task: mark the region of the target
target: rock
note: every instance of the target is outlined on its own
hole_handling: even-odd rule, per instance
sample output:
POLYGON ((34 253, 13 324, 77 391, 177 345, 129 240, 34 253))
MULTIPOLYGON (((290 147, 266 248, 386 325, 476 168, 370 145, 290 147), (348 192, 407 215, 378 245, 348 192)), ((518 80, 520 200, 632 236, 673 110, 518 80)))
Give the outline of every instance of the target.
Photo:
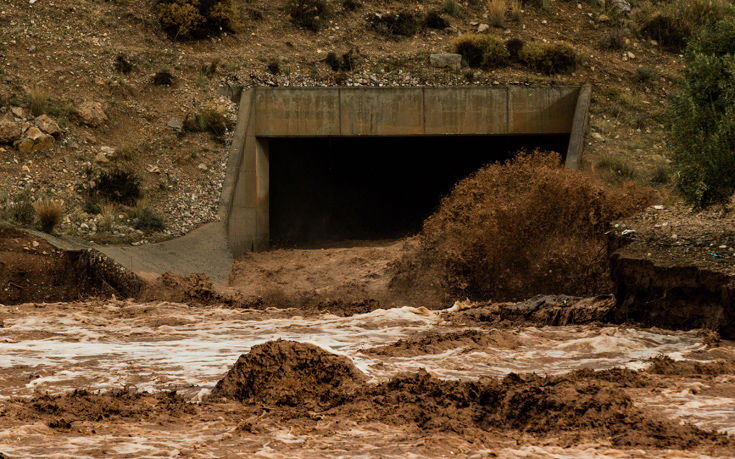
POLYGON ((77 108, 77 114, 80 120, 85 124, 92 127, 98 127, 108 121, 108 118, 103 109, 102 104, 98 102, 86 101, 77 108))
POLYGON ((110 162, 109 161, 108 157, 103 153, 101 152, 95 156, 94 161, 99 164, 102 164, 110 162))
POLYGON ((430 54, 430 63, 433 67, 442 68, 449 68, 453 70, 459 70, 461 67, 462 57, 460 54, 450 53, 440 53, 436 54, 430 54))
POLYGON ((610 21, 610 17, 607 15, 603 13, 598 16, 598 22, 605 23, 610 21))
POLYGON ((589 135, 596 141, 604 142, 605 140, 605 138, 600 134, 596 132, 594 132, 589 135))
POLYGON ((41 130, 47 134, 54 136, 60 133, 61 130, 57 122, 45 114, 43 114, 35 119, 35 123, 41 130))
POLYGON ((21 125, 10 117, 7 116, 0 118, 0 143, 11 143, 19 139, 21 135, 21 125))
POLYGON ((173 119, 168 121, 167 126, 173 129, 178 130, 183 130, 183 122, 180 120, 178 120, 173 119))
POLYGON ((626 0, 610 0, 609 4, 620 14, 625 15, 629 14, 631 11, 631 4, 626 0))
POLYGON ((103 146, 99 148, 100 152, 100 153, 104 154, 107 158, 114 156, 115 152, 116 151, 112 148, 108 146, 103 146))
POLYGON ((25 119, 25 112, 23 108, 21 107, 12 107, 11 109, 11 113, 17 117, 23 119, 25 119))
POLYGON ((197 168, 203 171, 207 171, 208 169, 207 165, 203 163, 200 163, 197 168))
POLYGON ((482 33, 488 31, 490 27, 488 24, 486 24, 482 23, 484 24, 479 24, 477 30, 478 33, 482 33))
POLYGON ((27 130, 17 146, 20 153, 26 154, 31 153, 48 150, 53 146, 55 139, 50 135, 46 134, 36 127, 32 127, 27 130))

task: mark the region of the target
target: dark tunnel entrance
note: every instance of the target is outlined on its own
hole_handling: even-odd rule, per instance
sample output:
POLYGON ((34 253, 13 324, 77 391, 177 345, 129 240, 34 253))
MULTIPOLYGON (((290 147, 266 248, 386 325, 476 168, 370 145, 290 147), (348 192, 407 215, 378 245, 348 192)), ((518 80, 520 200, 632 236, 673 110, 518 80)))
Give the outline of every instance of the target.
POLYGON ((287 138, 269 139, 270 209, 270 236, 272 245, 281 247, 316 246, 337 241, 393 239, 417 233, 423 222, 437 207, 441 198, 449 192, 454 184, 489 162, 507 159, 520 149, 541 149, 566 152, 570 135, 534 135, 529 136, 379 137, 287 138))

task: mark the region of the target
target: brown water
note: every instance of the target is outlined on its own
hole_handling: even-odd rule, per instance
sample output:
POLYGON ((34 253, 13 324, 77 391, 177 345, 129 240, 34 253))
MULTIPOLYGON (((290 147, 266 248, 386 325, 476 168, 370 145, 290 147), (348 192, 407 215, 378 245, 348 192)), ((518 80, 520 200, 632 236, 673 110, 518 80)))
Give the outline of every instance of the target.
MULTIPOLYGON (((480 347, 455 347, 434 354, 424 353, 381 355, 368 350, 431 331, 462 332, 446 320, 452 313, 405 307, 342 318, 330 315, 302 317, 294 310, 259 311, 193 307, 171 303, 142 304, 113 301, 35 305, 0 306, 0 395, 0 403, 12 397, 28 397, 40 392, 59 393, 78 388, 101 390, 131 385, 142 391, 176 390, 192 401, 201 400, 237 359, 254 345, 279 338, 315 344, 331 352, 348 357, 376 383, 402 372, 424 368, 442 379, 463 379, 519 373, 559 374, 582 368, 646 368, 648 359, 662 353, 676 360, 700 358, 706 346, 697 333, 607 326, 517 327, 489 330, 492 340, 480 347)), ((104 453, 131 457, 185 455, 219 456, 242 452, 243 456, 285 457, 364 456, 448 455, 452 453, 480 457, 489 451, 450 436, 420 439, 395 426, 346 420, 337 427, 326 422, 307 428, 264 422, 261 435, 243 436, 228 421, 213 419, 183 428, 179 425, 110 424, 60 433, 37 421, 4 426, 0 415, 0 453, 24 455, 97 456, 104 453)), ((662 415, 684 420, 708 429, 735 433, 735 395, 709 390, 706 383, 683 380, 662 391, 637 393, 636 403, 661 410, 662 415)), ((510 457, 585 457, 688 456, 689 452, 618 450, 604 444, 576 445, 571 449, 551 442, 524 446, 499 443, 498 455, 510 457)), ((719 352, 735 354, 733 343, 724 342, 719 352)), ((716 384, 735 384, 730 375, 717 378, 716 384)))

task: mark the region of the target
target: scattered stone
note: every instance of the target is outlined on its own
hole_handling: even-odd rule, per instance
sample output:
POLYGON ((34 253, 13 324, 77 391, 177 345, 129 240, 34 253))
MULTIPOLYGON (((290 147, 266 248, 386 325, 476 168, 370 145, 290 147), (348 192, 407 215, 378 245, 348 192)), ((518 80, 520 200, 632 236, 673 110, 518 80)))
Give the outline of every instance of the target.
POLYGON ((21 135, 21 125, 10 117, 6 116, 1 118, 0 119, 0 143, 11 143, 19 139, 21 135))
POLYGON ((86 101, 77 108, 77 114, 81 121, 85 124, 92 127, 99 127, 109 120, 103 109, 102 104, 98 102, 86 101))
POLYGON ((610 17, 607 15, 603 13, 598 16, 598 22, 605 23, 606 23, 610 21, 610 17))
POLYGON ((30 127, 25 133, 23 138, 18 143, 17 147, 20 153, 26 154, 48 150, 53 146, 55 139, 50 135, 46 134, 36 127, 30 127))
POLYGON ((57 122, 45 114, 43 114, 35 119, 35 123, 41 130, 47 134, 54 136, 60 133, 61 130, 57 122))
POLYGON ((21 107, 12 107, 11 109, 11 113, 17 117, 23 119, 25 119, 25 112, 23 108, 21 107))
POLYGON ((461 67, 462 57, 460 54, 450 53, 440 53, 436 54, 430 54, 430 62, 433 67, 442 68, 449 68, 453 70, 459 70, 461 67))
POLYGON ((605 138, 600 134, 596 132, 592 132, 590 136, 595 140, 600 142, 604 142, 605 140, 605 138))
POLYGON ((94 159, 95 163, 102 164, 108 163, 109 161, 108 157, 103 153, 101 152, 97 154, 94 159))
POLYGON ((167 126, 178 131, 183 130, 183 122, 180 120, 173 119, 168 121, 167 126))
POLYGON ((207 171, 208 169, 207 165, 203 163, 200 163, 197 168, 203 171, 207 171))
POLYGON ((491 27, 487 24, 486 24, 482 23, 484 24, 479 24, 477 30, 478 33, 482 33, 488 31, 490 28, 491 27))
POLYGON ((618 14, 626 15, 630 13, 632 9, 631 4, 626 0, 610 0, 610 5, 616 10, 618 14))

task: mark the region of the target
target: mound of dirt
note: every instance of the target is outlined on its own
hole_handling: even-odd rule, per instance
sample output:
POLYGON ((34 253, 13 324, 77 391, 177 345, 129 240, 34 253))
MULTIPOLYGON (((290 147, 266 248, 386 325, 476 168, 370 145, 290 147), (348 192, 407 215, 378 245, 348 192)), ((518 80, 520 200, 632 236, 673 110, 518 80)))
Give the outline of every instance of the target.
POLYGON ((653 374, 672 376, 715 376, 727 374, 735 374, 735 366, 734 362, 721 360, 712 362, 701 362, 689 360, 677 361, 666 355, 661 355, 651 359, 651 365, 646 371, 653 374))
POLYGON ((429 332, 421 335, 399 340, 394 343, 365 350, 364 353, 376 355, 408 357, 429 354, 438 354, 453 349, 462 348, 466 352, 490 346, 501 347, 509 349, 513 349, 519 346, 520 342, 517 334, 506 330, 500 330, 482 331, 469 329, 458 332, 443 333, 435 332, 429 332))
POLYGON ((130 391, 125 389, 96 393, 81 389, 59 395, 46 394, 34 396, 33 398, 12 400, 8 405, 11 416, 21 419, 44 419, 50 427, 63 429, 70 428, 72 422, 81 421, 99 422, 114 420, 152 420, 163 422, 170 418, 177 418, 185 414, 192 414, 195 410, 194 406, 175 392, 164 392, 152 393, 130 391))
POLYGON ((208 276, 204 274, 192 274, 185 276, 165 272, 145 285, 139 294, 137 299, 141 301, 153 301, 153 300, 183 303, 209 304, 217 302, 223 302, 224 298, 216 292, 214 284, 208 276))
POLYGON ((356 368, 348 358, 330 353, 314 345, 282 340, 278 340, 255 346, 246 354, 241 355, 235 364, 213 390, 212 395, 244 401, 295 407, 324 408, 343 403, 368 378, 356 368))
POLYGON ((108 296, 116 291, 102 280, 90 275, 82 261, 83 253, 57 249, 44 240, 18 229, 0 226, 0 304, 17 304, 29 302, 52 302, 71 301, 94 295, 108 296))

